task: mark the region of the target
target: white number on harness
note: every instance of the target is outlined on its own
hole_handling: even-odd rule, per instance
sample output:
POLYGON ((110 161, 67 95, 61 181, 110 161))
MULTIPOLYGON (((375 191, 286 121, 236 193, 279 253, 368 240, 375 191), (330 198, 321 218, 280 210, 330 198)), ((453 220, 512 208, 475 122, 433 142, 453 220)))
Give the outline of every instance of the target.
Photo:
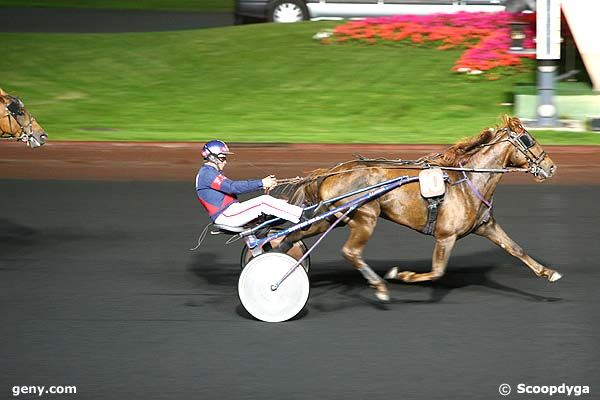
POLYGON ((441 196, 445 193, 445 185, 443 173, 442 169, 436 168, 431 168, 423 170, 419 173, 419 180, 421 195, 426 198, 441 196))

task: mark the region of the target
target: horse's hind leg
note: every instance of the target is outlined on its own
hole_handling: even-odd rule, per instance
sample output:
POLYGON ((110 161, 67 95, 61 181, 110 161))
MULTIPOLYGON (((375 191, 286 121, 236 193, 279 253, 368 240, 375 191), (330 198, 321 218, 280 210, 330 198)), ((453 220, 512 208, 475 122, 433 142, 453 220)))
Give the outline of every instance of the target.
POLYGON ((350 230, 350 236, 343 246, 342 251, 343 256, 360 272, 375 290, 375 294, 378 299, 382 301, 389 301, 389 295, 386 283, 379 275, 372 270, 362 257, 363 250, 372 234, 376 225, 378 215, 363 207, 359 209, 348 223, 350 230))
POLYGON ((392 269, 386 274, 386 278, 391 279, 399 279, 405 282, 418 282, 435 280, 443 276, 452 250, 456 241, 456 235, 443 238, 436 238, 435 246, 432 259, 432 267, 431 272, 423 273, 418 273, 411 271, 406 271, 398 272, 396 267, 392 269))
POLYGON ((554 282, 560 279, 562 275, 556 271, 543 266, 527 255, 521 247, 509 237, 496 221, 492 218, 489 222, 479 227, 475 232, 475 233, 488 239, 502 248, 511 255, 518 258, 524 263, 538 276, 546 278, 551 282, 554 282))

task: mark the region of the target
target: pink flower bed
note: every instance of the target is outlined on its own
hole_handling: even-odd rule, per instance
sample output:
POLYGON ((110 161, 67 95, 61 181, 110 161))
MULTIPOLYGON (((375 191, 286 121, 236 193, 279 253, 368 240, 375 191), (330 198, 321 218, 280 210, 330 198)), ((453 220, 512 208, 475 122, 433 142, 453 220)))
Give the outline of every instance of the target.
MULTIPOLYGON (((474 74, 492 70, 499 73, 501 69, 521 68, 523 57, 535 58, 531 55, 519 55, 508 53, 511 42, 509 24, 516 16, 508 12, 492 13, 479 13, 461 12, 452 14, 414 15, 403 15, 391 17, 372 18, 359 21, 351 21, 336 27, 331 37, 323 42, 339 42, 356 41, 372 44, 390 42, 399 42, 420 46, 428 46, 435 45, 438 50, 457 48, 467 48, 453 67, 454 71, 474 74)), ((530 20, 526 30, 526 36, 530 40, 524 44, 526 48, 534 47, 532 40, 534 27, 530 20)), ((490 78, 497 78, 497 74, 489 74, 490 78)))

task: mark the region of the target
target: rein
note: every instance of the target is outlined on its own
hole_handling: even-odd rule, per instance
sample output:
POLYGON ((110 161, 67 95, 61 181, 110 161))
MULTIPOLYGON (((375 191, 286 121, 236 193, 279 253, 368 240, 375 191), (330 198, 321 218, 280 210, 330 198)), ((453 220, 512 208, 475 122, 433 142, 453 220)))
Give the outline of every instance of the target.
MULTIPOLYGON (((419 161, 398 160, 378 159, 361 159, 361 161, 374 162, 407 163, 406 164, 394 166, 395 165, 386 166, 387 169, 409 169, 422 170, 432 168, 438 168, 444 170, 481 173, 489 173, 530 172, 530 169, 524 168, 487 168, 465 167, 446 167, 427 164, 421 165, 416 165, 419 161)), ((277 180, 277 186, 284 185, 301 183, 337 175, 359 171, 382 168, 380 167, 360 167, 342 171, 337 171, 321 174, 316 176, 302 177, 286 178, 277 180)), ((344 162, 334 167, 335 168, 348 162, 344 162)))
MULTIPOLYGON (((387 163, 392 165, 384 167, 388 169, 413 169, 422 170, 432 168, 438 168, 443 170, 460 171, 466 177, 466 172, 481 173, 503 173, 518 172, 531 173, 536 176, 541 174, 546 175, 545 171, 540 166, 540 164, 546 156, 546 152, 542 151, 539 155, 535 155, 529 148, 533 145, 528 146, 524 143, 522 137, 527 136, 528 140, 533 141, 526 130, 520 135, 508 128, 503 128, 499 130, 505 133, 491 143, 480 144, 479 147, 487 147, 504 142, 508 141, 520 152, 526 157, 529 168, 488 168, 464 167, 461 165, 458 167, 440 166, 427 162, 432 159, 440 157, 439 153, 432 156, 425 157, 415 160, 391 160, 383 158, 375 159, 370 159, 366 158, 361 155, 355 155, 358 161, 387 163), (503 140, 504 135, 509 135, 503 140)), ((325 173, 314 176, 289 178, 278 180, 277 185, 285 185, 303 183, 332 176, 358 171, 381 168, 382 167, 371 167, 365 166, 342 171, 337 171, 325 173)), ((332 169, 337 168, 346 164, 357 160, 352 160, 335 165, 332 169)), ((466 180, 463 177, 460 182, 466 180)))

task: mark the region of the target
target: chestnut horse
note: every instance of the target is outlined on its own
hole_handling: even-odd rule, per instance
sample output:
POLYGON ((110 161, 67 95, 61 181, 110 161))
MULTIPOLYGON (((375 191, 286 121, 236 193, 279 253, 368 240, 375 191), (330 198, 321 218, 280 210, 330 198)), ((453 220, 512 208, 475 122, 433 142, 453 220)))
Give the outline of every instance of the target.
POLYGON ((37 122, 33 116, 26 110, 24 104, 19 98, 8 94, 0 88, 0 137, 5 138, 15 138, 20 141, 26 142, 32 149, 43 145, 47 139, 47 134, 41 126, 37 122))
MULTIPOLYGON (((406 282, 418 282, 436 280, 444 274, 451 252, 457 240, 472 233, 485 237, 525 263, 535 274, 552 282, 562 278, 559 273, 543 266, 526 254, 523 249, 510 238, 492 216, 491 210, 493 195, 503 173, 484 172, 465 172, 448 169, 445 197, 438 207, 437 221, 430 233, 435 239, 431 271, 424 273, 409 271, 399 271, 397 267, 389 270, 385 277, 406 282)), ((462 141, 450 147, 443 153, 424 158, 430 166, 465 168, 500 169, 508 167, 526 167, 540 182, 555 175, 556 166, 542 148, 524 128, 519 119, 505 116, 503 124, 495 129, 486 129, 477 136, 462 141)), ((374 230, 379 216, 423 233, 428 225, 428 201, 421 196, 419 184, 409 183, 359 207, 343 221, 350 228, 350 234, 342 249, 343 256, 360 272, 374 289, 377 298, 383 301, 390 300, 386 283, 362 258, 363 251, 374 230)), ((297 204, 316 203, 348 192, 400 176, 416 176, 421 170, 399 163, 361 159, 340 164, 328 170, 317 170, 295 188, 290 202, 297 204)), ((323 232, 331 225, 332 221, 322 220, 304 231, 300 230, 290 234, 280 247, 284 248, 294 242, 323 232)), ((352 199, 348 198, 326 207, 332 208, 352 199)))

